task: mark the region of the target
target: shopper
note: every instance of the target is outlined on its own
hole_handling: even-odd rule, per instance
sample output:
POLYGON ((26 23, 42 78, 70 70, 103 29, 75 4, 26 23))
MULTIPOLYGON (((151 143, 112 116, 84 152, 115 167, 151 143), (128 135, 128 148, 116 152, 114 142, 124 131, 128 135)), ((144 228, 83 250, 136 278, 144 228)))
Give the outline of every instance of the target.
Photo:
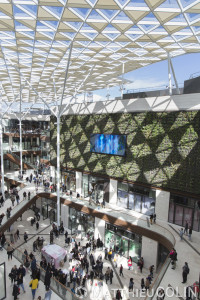
POLYGON ((29 286, 31 288, 32 294, 32 299, 34 300, 35 298, 36 289, 38 288, 38 279, 35 278, 35 276, 32 277, 34 278, 30 281, 29 286))
POLYGON ((13 288, 12 296, 13 295, 14 296, 14 300, 19 299, 18 297, 19 293, 19 289, 16 283, 14 283, 13 288))
POLYGON ((121 263, 119 271, 120 276, 124 276, 123 273, 123 267, 121 263))
POLYGON ((145 286, 144 279, 143 277, 141 280, 141 290, 144 290, 145 286))
POLYGON ((25 243, 27 243, 28 237, 27 233, 25 231, 24 235, 24 239, 25 243))
POLYGON ((52 292, 50 288, 48 286, 48 290, 47 288, 45 295, 45 300, 51 300, 51 298, 52 292))
POLYGON ((12 260, 13 249, 11 245, 9 243, 7 249, 8 260, 12 259, 10 260, 12 260))
POLYGON ((134 282, 132 277, 131 279, 130 277, 129 286, 129 292, 132 291, 133 291, 134 282))
POLYGON ((183 228, 181 228, 179 235, 180 236, 180 240, 183 240, 183 236, 184 232, 183 233, 183 228))
POLYGON ((189 229, 188 237, 189 241, 191 241, 192 231, 192 226, 190 226, 189 229))
POLYGON ((187 220, 186 221, 184 230, 184 234, 188 235, 188 228, 189 226, 187 220))
POLYGON ((150 217, 150 224, 153 225, 153 214, 151 214, 150 217))
POLYGON ((131 270, 132 266, 132 259, 129 255, 128 264, 128 269, 131 270))
POLYGON ((122 299, 121 293, 120 290, 117 290, 116 295, 116 300, 118 300, 122 299))
POLYGON ((187 281, 187 277, 189 273, 190 270, 187 262, 185 262, 185 264, 182 269, 183 270, 182 273, 183 280, 182 283, 186 283, 187 281))
POLYGON ((153 217, 154 225, 156 222, 156 212, 155 214, 154 212, 153 217))
POLYGON ((23 276, 20 272, 17 279, 17 284, 19 288, 20 286, 25 294, 25 291, 23 281, 23 276))

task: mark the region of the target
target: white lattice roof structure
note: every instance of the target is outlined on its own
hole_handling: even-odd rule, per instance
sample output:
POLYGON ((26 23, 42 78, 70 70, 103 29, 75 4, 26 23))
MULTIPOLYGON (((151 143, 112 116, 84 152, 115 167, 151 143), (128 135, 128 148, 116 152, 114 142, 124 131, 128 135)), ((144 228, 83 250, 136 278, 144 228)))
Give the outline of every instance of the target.
POLYGON ((121 80, 117 77, 122 74, 122 64, 126 72, 166 59, 169 52, 172 57, 188 53, 200 52, 200 1, 190 0, 65 0, 0 0, 0 79, 2 83, 2 96, 9 101, 18 100, 17 96, 21 86, 25 86, 22 92, 22 98, 25 102, 34 101, 37 97, 33 89, 25 83, 25 77, 37 91, 41 95, 45 98, 48 103, 52 103, 55 99, 55 95, 61 96, 69 55, 70 61, 65 91, 65 95, 72 95, 78 87, 80 92, 99 89, 108 86, 120 85, 121 80))

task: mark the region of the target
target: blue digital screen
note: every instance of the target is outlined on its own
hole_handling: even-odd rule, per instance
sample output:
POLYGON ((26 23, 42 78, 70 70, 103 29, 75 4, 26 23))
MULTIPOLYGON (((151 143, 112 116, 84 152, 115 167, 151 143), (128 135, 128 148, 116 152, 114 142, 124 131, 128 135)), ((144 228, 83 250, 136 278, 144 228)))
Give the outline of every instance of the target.
POLYGON ((90 143, 91 149, 90 147, 91 152, 95 152, 98 153, 116 155, 121 156, 125 156, 126 144, 126 135, 122 135, 104 134, 91 134, 90 139, 90 143))

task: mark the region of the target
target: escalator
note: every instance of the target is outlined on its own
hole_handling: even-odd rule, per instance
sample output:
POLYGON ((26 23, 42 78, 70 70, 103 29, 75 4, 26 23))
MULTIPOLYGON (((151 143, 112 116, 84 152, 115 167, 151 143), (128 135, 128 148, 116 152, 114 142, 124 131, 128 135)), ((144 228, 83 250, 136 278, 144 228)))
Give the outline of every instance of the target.
MULTIPOLYGON (((20 166, 20 156, 19 158, 16 154, 10 153, 5 153, 4 155, 4 159, 6 159, 19 166, 20 166)), ((23 169, 27 170, 28 169, 33 169, 33 165, 32 167, 30 164, 23 162, 23 169)))

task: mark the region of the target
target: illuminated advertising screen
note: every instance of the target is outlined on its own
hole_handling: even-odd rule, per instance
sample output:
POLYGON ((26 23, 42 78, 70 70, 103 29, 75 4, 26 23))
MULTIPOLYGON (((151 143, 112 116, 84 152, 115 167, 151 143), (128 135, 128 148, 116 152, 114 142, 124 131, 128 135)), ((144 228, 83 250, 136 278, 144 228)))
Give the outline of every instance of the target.
POLYGON ((125 156, 126 148, 126 135, 103 134, 91 134, 90 139, 90 148, 91 152, 106 154, 122 156, 125 156))

